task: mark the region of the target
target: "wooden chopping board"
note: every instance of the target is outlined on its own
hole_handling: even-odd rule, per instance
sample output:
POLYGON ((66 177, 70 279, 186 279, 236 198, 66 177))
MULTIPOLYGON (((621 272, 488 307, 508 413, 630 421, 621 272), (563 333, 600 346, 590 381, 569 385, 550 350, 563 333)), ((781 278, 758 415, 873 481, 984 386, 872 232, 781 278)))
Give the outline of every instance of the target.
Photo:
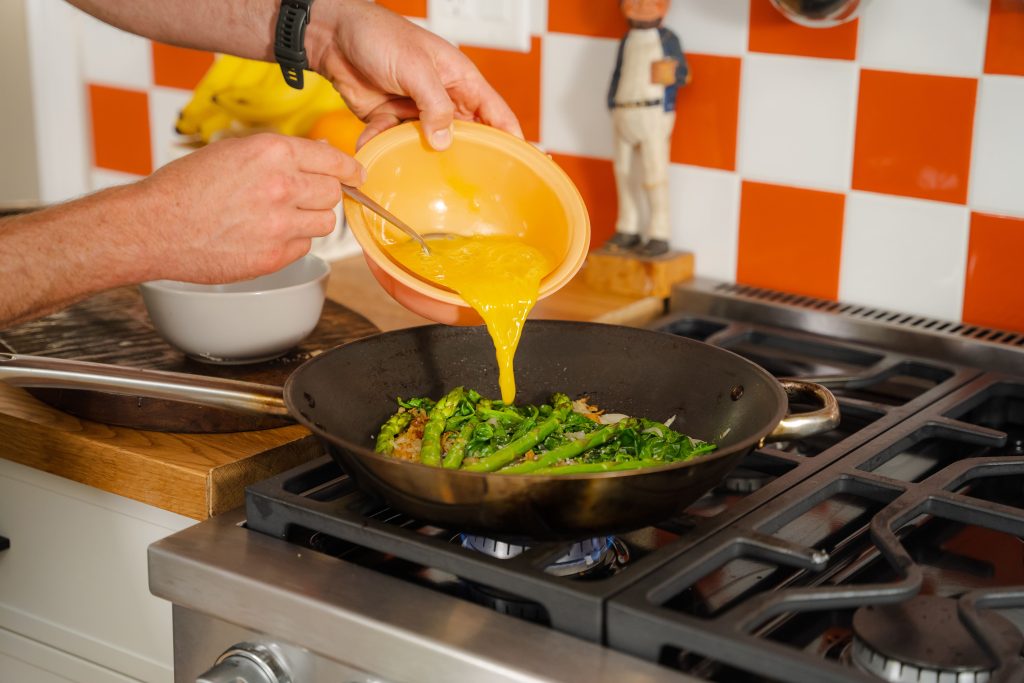
MULTIPOLYGON (((307 339, 285 355, 270 361, 247 365, 219 365, 203 363, 189 358, 163 340, 151 325, 138 288, 126 287, 102 293, 47 317, 0 331, 0 349, 12 353, 45 356, 241 380, 280 386, 298 366, 321 352, 350 341, 377 333, 379 329, 363 316, 329 299, 325 302, 319 323, 307 339)), ((115 395, 86 390, 30 389, 30 393, 51 406, 84 419, 145 430, 190 433, 214 433, 248 431, 282 426, 288 423, 279 418, 245 415, 217 409, 164 400, 115 395)))

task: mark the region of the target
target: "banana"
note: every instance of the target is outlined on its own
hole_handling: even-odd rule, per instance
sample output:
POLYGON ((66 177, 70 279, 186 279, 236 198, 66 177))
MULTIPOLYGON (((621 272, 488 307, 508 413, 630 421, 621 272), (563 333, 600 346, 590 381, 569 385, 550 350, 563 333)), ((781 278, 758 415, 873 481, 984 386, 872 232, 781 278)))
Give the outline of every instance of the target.
POLYGON ((215 103, 237 119, 250 124, 260 124, 270 122, 293 114, 313 99, 319 86, 317 82, 312 82, 300 91, 292 88, 285 82, 279 73, 271 73, 255 86, 247 87, 234 87, 217 93, 214 99, 215 103))
POLYGON ((214 113, 203 120, 199 126, 197 132, 199 139, 205 144, 212 142, 219 133, 231 129, 233 124, 233 119, 230 115, 223 111, 218 110, 214 113))
POLYGON ((208 118, 215 117, 215 121, 224 122, 224 116, 215 116, 224 112, 214 101, 218 93, 231 88, 244 88, 256 86, 278 71, 277 65, 259 61, 239 58, 231 55, 224 55, 217 58, 197 85, 190 101, 180 113, 176 126, 176 131, 183 135, 201 135, 200 129, 205 126, 209 130, 209 124, 204 124, 208 118))
POLYGON ((316 120, 325 113, 345 106, 344 101, 327 80, 313 72, 305 72, 306 84, 303 90, 295 90, 286 84, 276 64, 224 55, 218 58, 197 85, 191 100, 180 113, 176 127, 177 133, 195 137, 205 143, 212 141, 220 132, 233 129, 267 129, 290 135, 305 135, 316 120))
POLYGON ((249 87, 258 85, 270 76, 275 74, 281 79, 280 68, 277 64, 262 61, 245 59, 241 68, 234 76, 229 83, 225 83, 223 89, 234 87, 249 87))
MULTIPOLYGON (((316 84, 316 89, 310 101, 298 110, 286 117, 271 123, 281 134, 305 137, 315 122, 322 116, 328 112, 343 108, 345 104, 339 93, 335 90, 332 84, 324 79, 318 77, 316 84)), ((306 87, 313 86, 312 81, 306 87)))
POLYGON ((204 119, 216 113, 218 109, 212 100, 215 93, 227 86, 246 65, 247 61, 230 55, 225 55, 217 58, 197 85, 190 101, 180 112, 176 127, 178 132, 185 135, 195 135, 204 119))

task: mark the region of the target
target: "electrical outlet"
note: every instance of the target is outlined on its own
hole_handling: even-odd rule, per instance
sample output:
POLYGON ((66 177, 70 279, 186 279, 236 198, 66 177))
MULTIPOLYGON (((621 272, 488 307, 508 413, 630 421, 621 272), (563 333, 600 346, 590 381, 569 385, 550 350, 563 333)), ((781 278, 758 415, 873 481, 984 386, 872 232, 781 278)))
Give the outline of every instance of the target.
POLYGON ((431 30, 453 43, 526 52, 530 50, 530 3, 522 0, 428 0, 428 25, 431 30))

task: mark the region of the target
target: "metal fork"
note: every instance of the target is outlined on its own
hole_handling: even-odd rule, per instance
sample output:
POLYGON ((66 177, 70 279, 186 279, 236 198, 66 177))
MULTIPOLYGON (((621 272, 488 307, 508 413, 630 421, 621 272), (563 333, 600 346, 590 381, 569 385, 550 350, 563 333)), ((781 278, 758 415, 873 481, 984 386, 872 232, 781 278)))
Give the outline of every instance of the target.
MULTIPOLYGON (((355 187, 341 183, 341 188, 344 193, 355 201, 378 215, 408 235, 420 245, 425 255, 431 256, 431 252, 424 238, 407 224, 395 216, 382 206, 355 187)), ((437 236, 448 236, 442 233, 437 236)))

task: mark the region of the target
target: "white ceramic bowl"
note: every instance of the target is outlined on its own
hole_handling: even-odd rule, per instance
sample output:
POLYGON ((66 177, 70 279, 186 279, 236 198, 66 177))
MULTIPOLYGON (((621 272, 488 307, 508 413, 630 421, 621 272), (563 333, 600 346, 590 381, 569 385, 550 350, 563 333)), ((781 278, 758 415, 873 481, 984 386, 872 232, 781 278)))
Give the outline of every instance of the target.
POLYGON ((259 362, 277 357, 299 343, 315 328, 322 310, 330 268, 324 260, 312 255, 307 255, 279 271, 251 280, 223 285, 203 285, 166 280, 143 283, 140 288, 150 318, 156 330, 165 340, 191 357, 204 362, 237 364, 259 362))

